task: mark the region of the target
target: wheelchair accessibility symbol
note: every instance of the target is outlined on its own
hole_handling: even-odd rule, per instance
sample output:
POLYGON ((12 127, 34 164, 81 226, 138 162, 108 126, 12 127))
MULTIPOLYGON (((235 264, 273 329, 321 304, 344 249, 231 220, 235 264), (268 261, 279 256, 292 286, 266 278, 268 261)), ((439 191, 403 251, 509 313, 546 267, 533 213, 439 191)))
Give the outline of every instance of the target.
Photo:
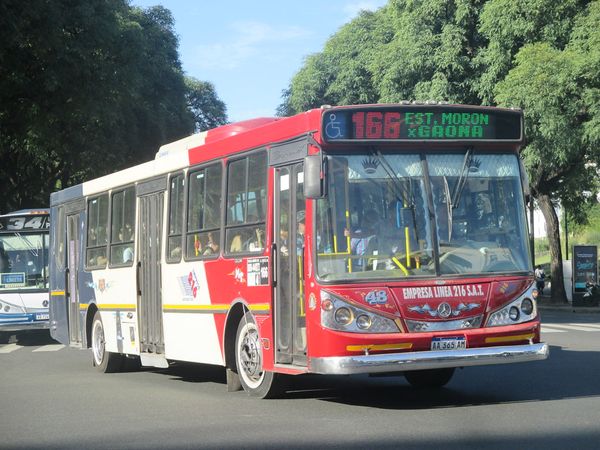
POLYGON ((342 120, 337 120, 336 114, 332 113, 327 117, 327 121, 325 127, 325 134, 327 138, 331 140, 343 138, 345 134, 345 124, 342 120))

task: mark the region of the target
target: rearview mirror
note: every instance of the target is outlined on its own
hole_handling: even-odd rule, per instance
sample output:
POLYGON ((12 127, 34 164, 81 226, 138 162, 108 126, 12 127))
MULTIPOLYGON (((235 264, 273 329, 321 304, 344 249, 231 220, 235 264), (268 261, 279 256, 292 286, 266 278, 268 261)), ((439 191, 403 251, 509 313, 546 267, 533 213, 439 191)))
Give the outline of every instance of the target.
POLYGON ((320 154, 317 155, 309 155, 304 158, 304 197, 313 199, 322 198, 326 195, 325 189, 326 183, 326 159, 323 159, 320 154))

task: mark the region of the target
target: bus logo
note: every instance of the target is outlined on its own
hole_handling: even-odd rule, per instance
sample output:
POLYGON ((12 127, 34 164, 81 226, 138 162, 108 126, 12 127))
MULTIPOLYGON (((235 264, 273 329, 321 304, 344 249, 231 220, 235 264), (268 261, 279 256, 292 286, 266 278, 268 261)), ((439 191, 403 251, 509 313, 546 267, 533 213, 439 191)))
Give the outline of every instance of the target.
POLYGON ((451 315, 452 311, 452 309, 449 303, 444 302, 439 305, 437 309, 438 315, 443 318, 447 318, 451 315))

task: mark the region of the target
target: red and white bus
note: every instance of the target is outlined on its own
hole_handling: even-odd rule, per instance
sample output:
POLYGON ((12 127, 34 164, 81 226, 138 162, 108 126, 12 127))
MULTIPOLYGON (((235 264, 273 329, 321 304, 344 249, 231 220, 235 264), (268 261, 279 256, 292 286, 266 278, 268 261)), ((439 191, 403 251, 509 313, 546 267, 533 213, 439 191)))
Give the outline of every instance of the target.
POLYGON ((520 110, 455 105, 399 104, 324 107, 286 118, 256 119, 219 127, 161 147, 155 160, 51 194, 51 335, 62 343, 92 348, 94 365, 104 372, 121 370, 129 361, 164 368, 173 360, 225 366, 229 390, 243 387, 251 396, 268 397, 278 393, 282 375, 318 374, 403 373, 411 385, 440 387, 448 382, 457 367, 545 360, 549 347, 541 341, 525 211, 525 174, 518 155, 523 141, 523 122, 520 110))

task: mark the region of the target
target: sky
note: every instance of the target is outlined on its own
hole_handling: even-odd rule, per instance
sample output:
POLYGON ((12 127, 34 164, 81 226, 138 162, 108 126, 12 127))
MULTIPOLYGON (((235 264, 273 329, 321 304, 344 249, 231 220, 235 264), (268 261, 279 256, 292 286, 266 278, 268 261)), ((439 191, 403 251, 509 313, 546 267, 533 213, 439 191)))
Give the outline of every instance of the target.
POLYGON ((130 0, 133 6, 147 7, 159 4, 170 10, 175 20, 175 32, 179 39, 179 53, 185 75, 213 83, 218 96, 227 106, 228 119, 233 122, 259 117, 270 117, 275 115, 277 106, 282 102, 281 95, 308 55, 322 51, 325 43, 344 24, 348 22, 362 10, 374 10, 386 4, 386 0, 198 0, 130 0))

